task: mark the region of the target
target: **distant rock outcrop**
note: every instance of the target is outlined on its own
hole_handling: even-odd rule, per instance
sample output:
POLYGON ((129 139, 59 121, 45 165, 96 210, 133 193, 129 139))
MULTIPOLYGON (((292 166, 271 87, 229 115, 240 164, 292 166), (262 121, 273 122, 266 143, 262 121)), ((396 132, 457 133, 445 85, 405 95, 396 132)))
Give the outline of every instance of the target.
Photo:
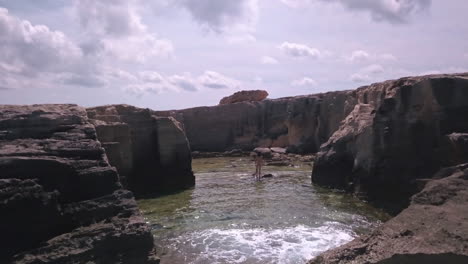
POLYGON ((363 236, 338 248, 328 251, 308 263, 311 264, 320 264, 377 263, 394 264, 407 263, 411 264, 426 263, 435 264, 440 263, 463 264, 468 262, 468 164, 463 164, 458 166, 444 169, 435 175, 436 180, 430 181, 422 191, 412 197, 411 205, 395 217, 368 235, 363 236))
POLYGON ((150 229, 141 215, 131 192, 122 189, 116 169, 109 165, 104 149, 96 138, 95 127, 88 121, 86 109, 75 105, 42 105, 20 106, 0 105, 0 263, 159 263, 154 254, 153 236, 150 229))
POLYGON ((346 189, 365 195, 372 200, 378 200, 396 206, 396 211, 406 207, 410 196, 418 190, 418 179, 428 178, 441 168, 468 161, 467 135, 463 133, 468 133, 468 74, 456 74, 454 75, 438 75, 404 78, 394 81, 387 81, 358 89, 353 92, 358 101, 352 112, 348 115, 339 128, 321 148, 316 158, 312 175, 312 182, 325 186, 346 189))
POLYGON ((231 104, 241 102, 254 102, 261 101, 268 97, 268 92, 264 90, 251 90, 247 91, 241 91, 237 92, 230 96, 222 98, 220 101, 219 105, 231 104))
POLYGON ((289 152, 300 153, 312 153, 317 151, 322 143, 326 142, 331 135, 338 129, 342 120, 352 111, 357 100, 353 91, 339 91, 313 95, 282 98, 257 102, 246 102, 208 107, 198 107, 189 109, 170 111, 154 111, 157 116, 172 116, 182 123, 193 151, 223 152, 227 150, 238 149, 249 151, 257 147, 280 147, 287 148, 289 152))
POLYGON ((91 108, 87 109, 89 118, 96 128, 98 138, 103 144, 109 158, 110 164, 116 167, 121 175, 125 178, 125 185, 138 196, 142 195, 179 190, 193 186, 195 181, 191 165, 191 151, 185 134, 179 123, 171 117, 157 117, 149 110, 126 105, 111 105, 91 108))

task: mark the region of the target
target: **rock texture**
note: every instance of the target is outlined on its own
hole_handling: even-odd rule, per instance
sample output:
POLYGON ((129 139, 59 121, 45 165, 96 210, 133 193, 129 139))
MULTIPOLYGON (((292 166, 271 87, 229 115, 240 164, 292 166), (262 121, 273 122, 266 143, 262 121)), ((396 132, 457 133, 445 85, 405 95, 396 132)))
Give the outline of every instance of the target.
POLYGON ((242 102, 234 104, 221 105, 212 107, 200 107, 182 110, 168 111, 158 111, 154 113, 159 116, 171 116, 178 120, 184 127, 192 150, 197 151, 222 152, 227 150, 240 149, 250 151, 257 147, 281 147, 288 148, 288 151, 298 153, 312 153, 317 151, 322 143, 326 142, 331 135, 338 129, 342 120, 352 111, 357 99, 353 91, 340 91, 314 95, 283 98, 272 100, 264 100, 260 102, 242 102))
POLYGON ((321 148, 316 158, 312 175, 312 182, 325 186, 345 189, 366 195, 369 199, 387 203, 397 211, 407 206, 409 199, 418 189, 418 179, 429 177, 442 167, 454 165, 467 161, 467 144, 468 120, 468 74, 457 74, 453 75, 438 75, 404 78, 393 81, 388 81, 357 89, 352 95, 358 100, 353 109, 343 122, 339 128, 321 148))
POLYGON ((122 189, 116 169, 110 166, 104 151, 96 137, 95 127, 88 121, 86 110, 75 105, 45 105, 17 106, 1 105, 0 111, 0 263, 159 263, 154 256, 153 238, 149 227, 140 214, 132 193, 122 189))
POLYGON ((240 102, 252 102, 261 101, 267 98, 269 94, 268 93, 267 91, 263 90, 252 90, 248 91, 241 91, 237 92, 230 96, 222 98, 219 103, 220 105, 237 103, 240 102))
POLYGON ((344 264, 354 263, 411 264, 428 263, 432 264, 441 263, 461 264, 468 263, 468 205, 468 163, 442 170, 433 177, 438 179, 429 182, 421 192, 412 197, 411 205, 398 215, 370 234, 359 238, 339 248, 329 251, 309 262, 311 264, 344 264))
POLYGON ((185 134, 180 124, 174 119, 170 117, 156 117, 152 111, 127 105, 112 105, 87 109, 89 118, 96 128, 98 139, 103 142, 103 146, 106 150, 111 165, 116 167, 124 179, 125 185, 138 196, 185 189, 194 185, 195 181, 191 166, 191 151, 185 134))

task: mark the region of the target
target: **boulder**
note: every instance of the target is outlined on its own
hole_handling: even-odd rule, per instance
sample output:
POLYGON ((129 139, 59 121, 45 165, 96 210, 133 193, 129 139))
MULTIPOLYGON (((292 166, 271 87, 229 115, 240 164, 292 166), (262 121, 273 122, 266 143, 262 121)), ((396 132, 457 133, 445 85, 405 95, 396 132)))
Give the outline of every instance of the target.
POLYGON ((261 101, 267 98, 269 94, 268 93, 267 91, 263 90, 252 90, 248 91, 241 91, 237 92, 230 96, 222 98, 220 101, 219 105, 232 104, 242 102, 256 102, 261 101))
POLYGON ((105 152, 97 138, 94 126, 89 122, 85 108, 74 105, 38 105, 22 106, 0 105, 0 234, 0 263, 137 263, 146 264, 158 262, 154 250, 154 244, 150 228, 145 222, 138 209, 132 193, 123 190, 116 169, 110 166, 105 152))
POLYGON ((126 186, 138 196, 149 195, 189 188, 195 184, 195 180, 191 166, 192 157, 190 147, 181 124, 172 117, 156 117, 151 110, 139 108, 127 105, 111 105, 86 109, 92 122, 96 127, 98 137, 109 156, 109 161, 111 165, 116 167, 125 180, 126 186))
POLYGON ((468 263, 468 208, 466 204, 468 200, 468 163, 442 170, 433 177, 438 179, 429 181, 423 190, 412 197, 410 206, 398 215, 381 226, 368 235, 360 237, 340 247, 326 252, 310 261, 309 264, 381 263, 391 264, 408 263, 448 263, 459 264, 468 263))

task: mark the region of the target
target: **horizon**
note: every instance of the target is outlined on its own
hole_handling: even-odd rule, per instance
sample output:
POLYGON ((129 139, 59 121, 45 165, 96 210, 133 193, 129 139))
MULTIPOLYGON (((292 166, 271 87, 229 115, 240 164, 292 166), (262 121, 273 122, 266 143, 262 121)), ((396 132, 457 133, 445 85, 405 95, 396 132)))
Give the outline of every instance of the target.
POLYGON ((244 0, 234 1, 198 0, 167 0, 148 3, 139 0, 63 1, 0 0, 0 46, 4 52, 0 56, 0 104, 72 103, 87 107, 114 104, 127 104, 160 111, 217 105, 222 98, 241 90, 267 90, 270 99, 354 89, 373 83, 404 77, 431 74, 468 72, 468 28, 464 12, 468 7, 468 2, 460 0, 449 1, 411 0, 344 1, 304 0, 244 0))

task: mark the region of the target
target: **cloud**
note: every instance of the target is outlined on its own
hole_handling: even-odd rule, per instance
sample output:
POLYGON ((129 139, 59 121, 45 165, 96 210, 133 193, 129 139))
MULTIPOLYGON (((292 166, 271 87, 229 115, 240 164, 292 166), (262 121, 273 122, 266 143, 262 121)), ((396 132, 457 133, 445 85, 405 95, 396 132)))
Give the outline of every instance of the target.
POLYGON ((284 42, 279 47, 285 54, 289 56, 298 58, 301 57, 310 57, 315 59, 319 58, 321 54, 319 50, 315 49, 303 44, 284 42))
POLYGON ((170 83, 181 89, 188 91, 195 91, 199 90, 198 84, 196 80, 192 78, 190 74, 188 73, 187 73, 183 75, 173 75, 168 78, 170 83))
POLYGON ((346 57, 346 61, 347 60, 354 63, 360 63, 372 61, 377 62, 377 61, 382 62, 392 62, 397 61, 397 58, 393 55, 389 53, 377 54, 372 54, 364 50, 356 50, 352 52, 350 56, 346 57))
POLYGON ((468 72, 468 68, 458 67, 450 67, 446 68, 438 70, 431 70, 418 73, 414 74, 415 75, 420 76, 436 74, 448 74, 461 73, 468 72))
POLYGON ((305 6, 311 2, 311 0, 280 0, 282 3, 290 7, 295 8, 301 7, 305 6))
POLYGON ((165 79, 162 75, 157 72, 151 71, 142 71, 144 72, 140 72, 139 75, 141 81, 147 83, 161 83, 165 81, 165 79))
POLYGON ((279 63, 278 60, 272 57, 268 56, 263 56, 260 61, 261 61, 262 64, 271 65, 275 65, 279 63))
POLYGON ((104 52, 108 55, 122 60, 142 63, 154 57, 170 57, 174 50, 171 40, 160 38, 148 31, 148 27, 142 22, 142 18, 138 12, 138 1, 132 0, 102 0, 98 1, 90 0, 75 0, 74 9, 78 16, 81 25, 84 30, 85 41, 81 45, 86 52, 91 53, 98 51, 104 52))
POLYGON ((368 12, 373 20, 378 21, 383 21, 393 23, 407 23, 410 17, 419 11, 427 9, 431 6, 432 0, 320 0, 328 3, 333 2, 339 3, 350 10, 368 12))
POLYGON ((356 50, 355 52, 354 50, 349 58, 350 61, 355 62, 362 62, 368 60, 370 57, 369 53, 365 52, 367 51, 360 50, 356 50))
POLYGON ((383 22, 387 22, 396 24, 407 23, 411 17, 416 13, 429 8, 432 4, 432 0, 279 0, 284 4, 293 8, 300 8, 317 2, 328 3, 337 3, 352 11, 365 12, 369 14, 374 21, 383 22))
POLYGON ((258 0, 237 0, 233 1, 205 0, 179 0, 179 2, 191 15, 193 19, 210 30, 219 33, 227 31, 234 26, 239 26, 249 28, 255 24, 258 16, 258 0))
POLYGON ((138 73, 136 77, 131 74, 121 70, 111 71, 110 75, 116 78, 120 78, 120 81, 127 82, 123 89, 128 93, 139 97, 147 93, 153 93, 158 94, 169 91, 186 91, 193 92, 198 91, 204 88, 211 89, 235 89, 240 86, 240 82, 216 72, 212 71, 206 71, 197 77, 192 77, 191 73, 176 74, 168 76, 162 74, 154 71, 143 71, 138 73))
POLYGON ((198 80, 201 85, 208 88, 217 89, 232 89, 237 88, 240 86, 240 82, 231 78, 225 76, 219 73, 212 71, 205 71, 204 74, 198 77, 198 80))
POLYGON ((19 88, 28 87, 33 82, 34 86, 47 80, 51 82, 57 81, 66 84, 93 87, 104 85, 105 83, 98 80, 96 76, 100 74, 100 65, 95 58, 87 56, 79 46, 65 35, 63 32, 55 31, 44 25, 33 25, 30 21, 20 19, 11 15, 7 9, 0 8, 0 47, 2 51, 0 54, 0 73, 10 88, 19 88), (86 77, 91 80, 85 81, 86 77))
POLYGON ((359 72, 355 73, 350 76, 350 80, 354 82, 368 82, 372 80, 374 80, 375 76, 380 74, 384 72, 384 68, 380 65, 376 64, 372 64, 359 70, 359 72))
POLYGON ((8 9, 0 8, 0 45, 2 49, 0 56, 4 69, 16 69, 13 71, 25 73, 27 71, 35 72, 36 70, 47 71, 61 71, 64 69, 68 69, 83 58, 83 54, 80 48, 76 45, 61 32, 50 30, 47 26, 41 25, 32 25, 28 20, 21 20, 9 14, 8 9))
POLYGON ((291 82, 291 85, 296 86, 306 86, 310 87, 317 86, 318 83, 313 79, 308 77, 304 77, 301 79, 295 80, 291 82))

